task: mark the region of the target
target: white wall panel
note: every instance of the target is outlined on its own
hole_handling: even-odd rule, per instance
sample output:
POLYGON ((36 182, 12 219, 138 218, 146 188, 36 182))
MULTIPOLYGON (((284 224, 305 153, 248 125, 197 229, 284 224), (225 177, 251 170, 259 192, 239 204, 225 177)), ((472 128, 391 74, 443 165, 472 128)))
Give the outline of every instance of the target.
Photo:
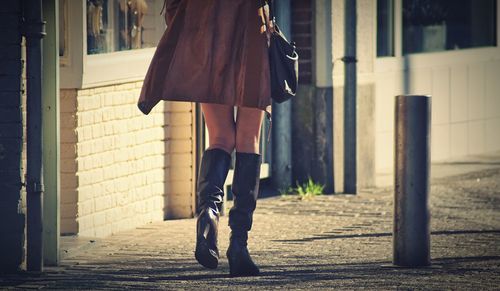
POLYGON ((468 124, 468 154, 471 155, 480 154, 485 152, 485 121, 470 121, 468 124))
POLYGON ((376 167, 375 171, 378 173, 380 172, 384 172, 388 170, 390 172, 394 165, 394 132, 393 131, 389 132, 381 132, 376 135, 376 140, 375 159, 376 167))
POLYGON ((396 80, 395 82, 396 73, 388 73, 380 74, 377 78, 377 84, 376 88, 375 121, 376 123, 375 128, 376 132, 387 131, 392 131, 394 128, 394 103, 395 97, 398 93, 395 86, 396 80))
POLYGON ((494 119, 490 119, 485 121, 485 152, 489 152, 498 151, 500 150, 500 118, 496 118, 494 119))
POLYGON ((408 89, 407 94, 423 95, 427 95, 432 93, 432 69, 409 69, 409 75, 407 78, 409 82, 408 85, 408 89))
POLYGON ((485 118, 493 118, 500 117, 500 61, 495 61, 486 63, 486 98, 485 103, 486 107, 485 118))
POLYGON ((448 124, 450 121, 450 69, 447 67, 441 67, 433 70, 432 75, 432 107, 432 124, 448 124))
POLYGON ((469 120, 480 120, 484 118, 485 110, 485 68, 484 64, 481 63, 476 65, 470 65, 468 69, 468 114, 469 120))
POLYGON ((450 124, 441 124, 432 126, 431 133, 431 159, 434 161, 449 159, 450 155, 450 124))
POLYGON ((451 107, 450 109, 451 119, 451 123, 458 122, 468 121, 467 98, 467 67, 462 65, 463 66, 455 66, 451 68, 451 96, 450 103, 451 107))
POLYGON ((461 123, 452 123, 450 127, 450 151, 451 157, 459 157, 466 156, 468 152, 468 131, 467 122, 461 123))

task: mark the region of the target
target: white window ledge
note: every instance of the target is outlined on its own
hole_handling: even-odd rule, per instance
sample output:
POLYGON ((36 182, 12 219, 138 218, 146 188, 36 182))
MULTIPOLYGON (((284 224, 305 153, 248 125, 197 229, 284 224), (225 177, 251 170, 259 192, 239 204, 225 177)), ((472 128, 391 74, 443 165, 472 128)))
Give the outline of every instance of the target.
POLYGON ((81 88, 86 88, 95 87, 128 82, 139 81, 143 80, 147 71, 155 50, 155 48, 149 48, 143 49, 109 53, 103 54, 86 56, 86 61, 83 71, 81 88))

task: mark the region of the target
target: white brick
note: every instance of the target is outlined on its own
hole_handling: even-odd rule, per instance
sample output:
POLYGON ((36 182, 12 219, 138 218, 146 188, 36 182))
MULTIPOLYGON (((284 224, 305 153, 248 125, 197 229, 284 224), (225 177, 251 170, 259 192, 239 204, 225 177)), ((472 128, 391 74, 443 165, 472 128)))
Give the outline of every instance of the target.
POLYGON ((106 213, 103 211, 101 211, 94 214, 93 213, 94 219, 94 225, 97 226, 101 226, 106 224, 106 213))
POLYGON ((190 102, 183 102, 175 101, 171 101, 170 108, 169 112, 180 112, 191 111, 191 106, 192 106, 190 102))
POLYGON ((71 174, 61 173, 61 189, 71 189, 69 190, 76 189, 78 186, 78 179, 75 174, 71 174))
POLYGON ((140 94, 141 82, 130 83, 83 90, 73 91, 74 99, 66 101, 67 105, 63 112, 67 112, 65 126, 74 121, 61 136, 66 143, 62 143, 61 151, 65 153, 66 159, 62 161, 62 168, 69 172, 76 172, 69 176, 60 176, 67 179, 63 189, 72 195, 64 198, 68 205, 77 206, 77 219, 67 223, 68 228, 78 229, 80 235, 92 235, 103 236, 122 230, 163 218, 167 192, 179 194, 173 198, 171 205, 179 208, 170 210, 171 217, 192 215, 192 155, 192 104, 188 102, 162 102, 147 116, 142 115, 136 107, 137 96, 140 94), (166 113, 167 109, 173 113, 166 113))
POLYGON ((169 187, 167 187, 168 192, 166 194, 168 195, 173 194, 186 193, 190 193, 192 189, 191 188, 191 181, 170 181, 169 187))
POLYGON ((77 133, 73 128, 69 129, 69 128, 67 129, 61 129, 60 132, 60 142, 63 143, 68 143, 73 144, 77 142, 77 133))
POLYGON ((72 113, 61 113, 60 116, 60 124, 62 129, 72 129, 76 126, 75 115, 75 114, 71 112, 72 113))
POLYGON ((183 140, 171 140, 170 143, 170 153, 190 153, 192 148, 192 142, 190 139, 187 139, 183 140))
POLYGON ((95 212, 95 201, 91 200, 86 200, 88 201, 82 201, 78 203, 78 211, 79 216, 83 217, 84 216, 90 215, 95 212))
POLYGON ((76 158, 76 154, 77 150, 75 145, 71 144, 62 144, 60 149, 61 159, 71 159, 76 158))
POLYGON ((66 219, 65 218, 61 218, 61 222, 60 227, 61 234, 77 234, 78 232, 78 224, 74 218, 70 218, 66 219))
POLYGON ((75 159, 62 159, 60 162, 60 172, 63 173, 73 173, 77 172, 78 168, 78 165, 75 159))
POLYGON ((62 190, 60 196, 61 200, 61 204, 76 204, 78 201, 78 193, 76 190, 72 189, 64 189, 66 190, 62 190))
POLYGON ((61 204, 61 213, 60 211, 61 218, 75 218, 77 213, 77 207, 76 203, 71 203, 69 204, 61 204))
POLYGON ((176 181, 174 180, 185 181, 190 181, 192 178, 192 168, 190 167, 173 167, 171 168, 170 177, 170 181, 176 181))
POLYGON ((192 154, 190 153, 175 153, 170 155, 170 161, 169 165, 174 166, 181 166, 179 167, 186 166, 191 166, 192 164, 192 154))
POLYGON ((182 125, 191 125, 192 123, 192 113, 190 112, 173 112, 175 113, 171 113, 170 117, 171 123, 169 124, 182 125))
POLYGON ((170 126, 171 136, 177 139, 186 139, 191 138, 192 134, 192 129, 191 125, 183 125, 179 126, 170 126))

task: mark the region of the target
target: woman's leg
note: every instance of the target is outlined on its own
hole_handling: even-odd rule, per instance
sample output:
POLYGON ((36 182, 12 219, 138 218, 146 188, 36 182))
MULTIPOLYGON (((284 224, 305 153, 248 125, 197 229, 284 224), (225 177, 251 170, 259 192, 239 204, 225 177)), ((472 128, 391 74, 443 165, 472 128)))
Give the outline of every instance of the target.
POLYGON ((235 145, 235 132, 234 111, 233 106, 220 104, 201 103, 201 107, 208 130, 209 138, 209 149, 216 148, 222 149, 229 153, 233 152, 235 145))
POLYGON ((235 276, 259 275, 259 269, 252 260, 247 249, 248 232, 251 228, 253 219, 253 213, 256 207, 256 203, 259 191, 261 156, 259 152, 260 129, 262 123, 263 111, 259 109, 247 108, 240 107, 237 115, 236 128, 236 159, 232 187, 234 202, 229 214, 229 225, 231 229, 230 244, 227 253, 230 269, 230 275, 235 276))
POLYGON ((215 104, 202 104, 202 109, 209 132, 209 140, 210 146, 203 153, 199 170, 197 192, 198 203, 197 204, 197 233, 195 257, 200 264, 208 268, 217 268, 219 257, 217 242, 218 232, 218 220, 224 196, 223 186, 228 173, 231 161, 231 152, 233 151, 235 142, 233 110, 232 106, 219 105, 215 104))
POLYGON ((254 108, 242 107, 238 107, 238 111, 236 119, 236 152, 253 153, 259 153, 260 136, 262 121, 264 115, 264 111, 260 109, 254 108))

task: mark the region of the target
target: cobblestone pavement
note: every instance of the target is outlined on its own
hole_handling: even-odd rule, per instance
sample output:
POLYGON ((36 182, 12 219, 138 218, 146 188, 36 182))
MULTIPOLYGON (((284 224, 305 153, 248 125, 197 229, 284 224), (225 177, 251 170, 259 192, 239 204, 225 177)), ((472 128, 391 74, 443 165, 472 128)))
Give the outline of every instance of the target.
MULTIPOLYGON (((195 219, 166 221, 149 225, 100 240, 65 238, 63 248, 69 250, 59 268, 48 268, 42 276, 27 275, 5 276, 0 280, 0 288, 97 289, 123 289, 127 288, 148 289, 314 289, 328 288, 349 289, 464 289, 472 290, 500 289, 500 168, 435 180, 431 188, 432 267, 417 269, 391 267, 392 251, 392 189, 379 189, 354 195, 326 195, 302 202, 294 196, 275 197, 259 200, 249 244, 251 252, 261 268, 261 276, 250 278, 229 278, 228 265, 224 254, 228 244, 228 227, 222 227, 220 235, 221 263, 217 271, 202 269, 193 257, 195 225, 195 219)), ((223 217, 220 224, 227 225, 227 217, 223 217)))

